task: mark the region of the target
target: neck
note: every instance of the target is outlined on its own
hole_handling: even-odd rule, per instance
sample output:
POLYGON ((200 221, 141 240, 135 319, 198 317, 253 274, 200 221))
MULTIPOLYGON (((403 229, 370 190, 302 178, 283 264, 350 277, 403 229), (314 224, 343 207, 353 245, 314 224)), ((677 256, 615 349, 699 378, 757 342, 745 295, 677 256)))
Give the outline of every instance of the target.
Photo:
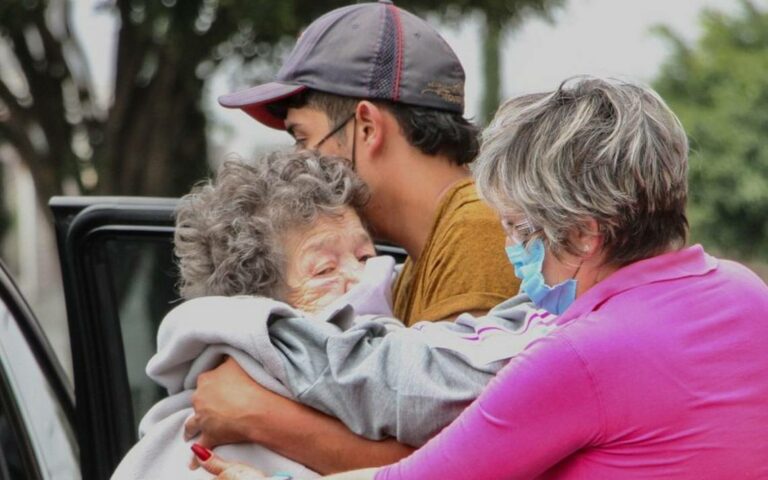
POLYGON ((370 205, 368 218, 377 236, 403 247, 414 262, 419 259, 427 243, 441 201, 452 186, 459 181, 470 177, 468 168, 455 165, 447 158, 425 155, 414 149, 399 156, 400 160, 392 163, 393 169, 382 173, 391 177, 376 193, 370 205))
MULTIPOLYGON (((599 283, 623 267, 613 264, 607 262, 604 256, 601 256, 594 266, 590 268, 590 275, 586 277, 589 280, 577 289, 577 295, 579 295, 595 285, 599 283)), ((643 257, 646 259, 680 250, 686 247, 684 242, 676 242, 662 248, 656 253, 643 257)))
POLYGON ((576 274, 575 276, 577 280, 577 297, 584 293, 591 288, 596 285, 620 268, 611 264, 603 263, 603 258, 600 261, 593 265, 589 265, 584 268, 579 269, 581 275, 576 274))

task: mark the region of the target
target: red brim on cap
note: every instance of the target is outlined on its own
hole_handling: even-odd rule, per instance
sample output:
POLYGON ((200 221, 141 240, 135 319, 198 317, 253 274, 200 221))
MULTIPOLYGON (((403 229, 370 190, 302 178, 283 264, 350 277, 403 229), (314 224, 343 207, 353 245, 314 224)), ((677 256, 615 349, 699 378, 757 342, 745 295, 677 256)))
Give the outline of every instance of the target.
POLYGON ((272 82, 218 97, 218 102, 223 106, 229 108, 239 108, 261 123, 272 128, 281 130, 285 130, 284 119, 273 114, 267 107, 267 105, 294 95, 299 93, 307 88, 305 85, 287 84, 276 82, 272 82))

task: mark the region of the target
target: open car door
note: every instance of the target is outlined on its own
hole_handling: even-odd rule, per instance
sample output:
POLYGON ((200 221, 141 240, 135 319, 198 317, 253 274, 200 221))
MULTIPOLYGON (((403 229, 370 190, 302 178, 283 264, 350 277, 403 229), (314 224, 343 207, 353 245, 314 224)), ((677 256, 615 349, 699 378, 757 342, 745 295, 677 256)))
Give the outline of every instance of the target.
POLYGON ((138 422, 153 404, 166 394, 144 374, 144 367, 156 348, 156 330, 163 317, 179 300, 175 291, 176 272, 172 250, 175 199, 111 197, 55 197, 49 202, 54 218, 65 292, 74 375, 76 404, 75 421, 80 451, 83 479, 108 479, 125 453, 137 440, 138 422))

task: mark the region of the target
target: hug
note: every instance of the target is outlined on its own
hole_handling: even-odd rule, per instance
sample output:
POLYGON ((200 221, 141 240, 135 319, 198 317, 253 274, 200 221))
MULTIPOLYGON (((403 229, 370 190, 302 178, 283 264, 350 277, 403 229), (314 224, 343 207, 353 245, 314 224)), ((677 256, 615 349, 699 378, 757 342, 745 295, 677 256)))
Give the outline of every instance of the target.
MULTIPOLYGON (((337 9, 308 27, 276 82, 222 99, 266 124, 287 129, 297 140, 298 151, 266 154, 249 166, 227 162, 218 176, 184 198, 177 217, 176 245, 185 301, 164 319, 148 374, 170 392, 142 421, 143 437, 115 474, 115 478, 137 478, 170 468, 189 478, 311 478, 327 474, 339 479, 722 478, 768 478, 768 358, 763 349, 768 336, 768 286, 744 266, 712 256, 688 240, 688 139, 677 117, 652 89, 634 83, 588 77, 570 78, 553 91, 516 97, 503 104, 482 134, 478 153, 473 150, 472 129, 462 118, 463 96, 413 86, 406 74, 420 69, 447 85, 464 79, 458 63, 433 30, 417 17, 383 2, 337 9), (323 69, 324 42, 346 34, 343 19, 376 23, 391 16, 436 43, 407 52, 395 94, 353 81, 364 69, 355 55, 331 73, 323 69), (401 244, 409 255, 404 266, 376 253, 374 239, 401 244), (174 444, 174 454, 153 455, 152 444, 174 444), (191 444, 201 468, 187 471, 191 444), (220 447, 231 443, 243 448, 237 453, 220 447)), ((372 62, 374 71, 388 57, 372 62)))

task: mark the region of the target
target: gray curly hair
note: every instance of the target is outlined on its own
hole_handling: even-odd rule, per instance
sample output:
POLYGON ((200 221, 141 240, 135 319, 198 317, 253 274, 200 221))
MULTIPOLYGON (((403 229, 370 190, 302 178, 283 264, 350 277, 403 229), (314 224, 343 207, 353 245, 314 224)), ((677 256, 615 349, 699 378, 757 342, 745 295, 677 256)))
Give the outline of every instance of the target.
POLYGON ((260 295, 280 298, 284 287, 285 255, 281 248, 282 236, 287 231, 310 226, 320 215, 339 215, 346 206, 359 211, 368 200, 368 191, 365 185, 350 168, 346 160, 305 151, 301 152, 274 152, 257 159, 253 166, 237 161, 226 161, 213 179, 197 186, 182 198, 176 212, 175 249, 181 276, 179 287, 181 296, 186 299, 204 295, 260 295))
POLYGON ((649 88, 617 81, 583 77, 566 80, 555 92, 529 95, 510 100, 500 108, 491 124, 484 132, 480 155, 475 163, 474 173, 480 194, 499 210, 511 208, 527 216, 556 256, 564 250, 578 256, 581 250, 569 240, 573 231, 585 232, 588 218, 596 220, 603 242, 603 249, 608 262, 620 266, 661 253, 671 247, 681 248, 686 243, 688 226, 685 211, 687 193, 688 141, 679 120, 658 95, 649 88))

